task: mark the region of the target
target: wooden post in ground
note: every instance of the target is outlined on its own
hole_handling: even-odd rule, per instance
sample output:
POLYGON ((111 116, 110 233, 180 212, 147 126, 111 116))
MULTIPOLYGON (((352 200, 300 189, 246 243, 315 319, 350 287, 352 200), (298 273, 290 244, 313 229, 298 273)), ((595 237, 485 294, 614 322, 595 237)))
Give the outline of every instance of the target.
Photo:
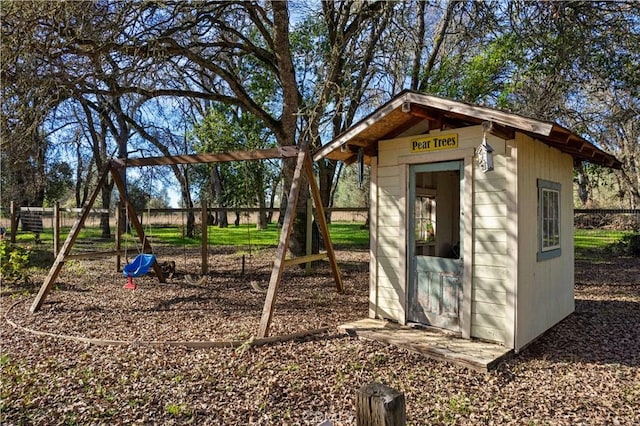
POLYGON ((11 244, 16 242, 16 237, 18 228, 17 211, 14 201, 11 201, 10 206, 10 240, 11 244))
POLYGON ((380 383, 371 383, 364 386, 358 391, 356 401, 356 424, 359 426, 404 426, 406 423, 406 414, 404 394, 380 383))
POLYGON ((55 257, 60 252, 60 206, 59 202, 54 203, 53 220, 53 251, 55 257))
MULTIPOLYGON (((120 223, 122 215, 121 213, 123 208, 122 202, 123 201, 119 200, 116 206, 115 217, 115 250, 119 252, 122 248, 122 228, 120 223)), ((115 261, 115 267, 117 272, 120 272, 122 270, 121 259, 121 255, 117 253, 115 261)))
POLYGON ((206 202, 201 201, 202 205, 201 214, 201 258, 202 260, 201 273, 204 277, 208 272, 208 215, 206 202))

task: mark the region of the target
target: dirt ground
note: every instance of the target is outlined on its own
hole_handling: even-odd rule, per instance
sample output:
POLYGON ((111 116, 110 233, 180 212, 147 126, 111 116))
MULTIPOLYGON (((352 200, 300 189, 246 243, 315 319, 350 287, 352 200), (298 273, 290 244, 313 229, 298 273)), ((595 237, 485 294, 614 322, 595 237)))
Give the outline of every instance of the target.
MULTIPOLYGON (((576 264, 576 312, 522 351, 500 364, 496 371, 485 374, 430 359, 398 348, 337 334, 336 326, 368 315, 368 251, 337 251, 347 293, 337 294, 326 261, 312 275, 293 267, 285 272, 271 328, 271 335, 328 327, 329 332, 287 342, 255 347, 194 349, 174 346, 148 347, 142 341, 179 341, 246 340, 256 333, 265 296, 257 287, 267 287, 274 250, 264 250, 247 257, 245 275, 241 275, 241 256, 227 249, 211 249, 211 273, 202 284, 189 284, 181 275, 198 270, 199 254, 176 255, 178 274, 165 285, 150 277, 137 279, 136 291, 123 290, 124 276, 113 271, 113 260, 76 261, 66 264, 56 286, 36 315, 27 313, 46 271, 34 277, 35 287, 4 292, 0 304, 3 316, 17 325, 55 334, 130 341, 128 346, 102 346, 36 335, 15 329, 3 317, 1 329, 0 387, 0 423, 4 425, 141 424, 257 424, 262 425, 317 424, 330 419, 334 425, 355 425, 355 395, 360 387, 372 381, 382 382, 405 393, 408 424, 640 424, 640 260, 620 257, 607 262, 576 264)), ((171 253, 159 251, 160 260, 171 259, 171 253)))

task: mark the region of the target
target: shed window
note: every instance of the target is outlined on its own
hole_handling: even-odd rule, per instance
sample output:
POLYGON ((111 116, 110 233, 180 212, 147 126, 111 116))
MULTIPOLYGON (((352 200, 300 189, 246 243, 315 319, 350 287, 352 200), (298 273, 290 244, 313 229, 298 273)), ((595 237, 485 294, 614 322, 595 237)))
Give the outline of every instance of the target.
POLYGON ((538 249, 537 260, 539 261, 561 256, 560 237, 560 198, 561 184, 544 180, 538 178, 538 242, 538 249))

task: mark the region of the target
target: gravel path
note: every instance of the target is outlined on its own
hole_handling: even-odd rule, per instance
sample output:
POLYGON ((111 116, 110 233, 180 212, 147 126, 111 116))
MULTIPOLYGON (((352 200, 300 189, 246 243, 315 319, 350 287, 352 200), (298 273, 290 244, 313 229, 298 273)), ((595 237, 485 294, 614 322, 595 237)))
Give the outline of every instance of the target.
MULTIPOLYGON (((339 335, 334 330, 337 325, 368 316, 368 252, 337 251, 347 294, 337 295, 326 263, 313 275, 293 267, 285 273, 271 329, 272 336, 328 326, 330 332, 294 341, 258 347, 192 349, 180 347, 98 346, 30 334, 14 329, 4 320, 1 328, 0 387, 0 423, 4 425, 137 424, 263 424, 318 424, 329 418, 335 424, 354 425, 354 402, 357 389, 373 380, 383 382, 406 393, 408 424, 640 424, 640 261, 624 257, 600 264, 576 263, 576 312, 517 355, 503 362, 496 371, 484 374, 428 359, 401 349, 339 335)), ((137 291, 122 290, 123 276, 110 271, 113 261, 85 261, 66 264, 56 289, 50 294, 42 310, 33 316, 27 312, 37 288, 4 291, 0 304, 3 314, 14 305, 7 317, 19 325, 53 333, 126 341, 247 339, 256 332, 265 295, 251 284, 267 287, 273 250, 251 253, 244 276, 240 275, 241 257, 218 248, 212 272, 205 283, 195 286, 180 279, 182 273, 197 270, 197 255, 176 257, 178 273, 170 283, 160 285, 152 278, 137 279, 137 291)), ((34 279, 41 284, 45 271, 34 279)))

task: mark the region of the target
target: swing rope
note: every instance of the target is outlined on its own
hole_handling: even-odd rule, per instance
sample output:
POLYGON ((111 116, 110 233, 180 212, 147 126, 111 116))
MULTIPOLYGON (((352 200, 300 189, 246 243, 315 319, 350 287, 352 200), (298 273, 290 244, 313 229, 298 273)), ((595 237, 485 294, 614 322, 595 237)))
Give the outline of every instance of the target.
MULTIPOLYGON (((248 267, 251 269, 252 263, 252 255, 251 232, 251 225, 249 222, 249 212, 246 212, 246 221, 247 231, 248 245, 249 259, 249 263, 248 267)), ((260 293, 266 293, 266 289, 262 288, 255 279, 250 279, 250 285, 253 290, 260 293)), ((243 274, 244 272, 244 263, 243 265, 243 274)), ((260 213, 258 211, 258 216, 260 213)))
MULTIPOLYGON (((252 255, 251 232, 251 227, 249 222, 250 212, 245 210, 245 216, 247 228, 248 250, 249 254, 249 258, 251 261, 252 255)), ((245 207, 249 207, 247 202, 249 195, 249 188, 248 179, 245 179, 245 207)), ((245 175, 249 175, 248 165, 246 161, 244 164, 245 170, 245 175)), ((260 212, 258 212, 258 223, 259 219, 260 212)))
POLYGON ((246 221, 247 231, 248 249, 249 257, 251 260, 252 254, 251 231, 251 225, 249 222, 249 211, 245 212, 245 217, 246 221))
MULTIPOLYGON (((125 259, 127 263, 123 268, 123 274, 127 277, 128 281, 124 286, 124 288, 133 290, 137 287, 131 278, 146 275, 151 267, 156 261, 156 257, 153 251, 153 247, 151 244, 151 253, 144 253, 145 248, 147 243, 147 239, 150 234, 151 211, 149 203, 147 205, 147 214, 146 231, 142 229, 143 235, 140 248, 137 242, 135 243, 138 254, 130 263, 128 257, 128 248, 129 244, 125 244, 125 259)), ((127 196, 125 203, 125 234, 130 228, 130 220, 129 216, 130 210, 130 201, 127 196)), ((149 178, 148 184, 151 185, 151 178, 149 178)))
MULTIPOLYGON (((143 236, 141 244, 134 238, 132 233, 130 233, 130 228, 129 209, 126 205, 131 203, 128 199, 124 202, 124 206, 125 226, 124 233, 130 235, 134 242, 138 255, 143 254, 146 246, 147 241, 151 241, 152 237, 151 224, 151 207, 149 203, 147 203, 147 217, 145 225, 143 229, 143 236)), ((127 252, 129 244, 125 244, 125 259, 128 264, 128 256, 127 252)), ((154 251, 153 245, 150 244, 151 250, 151 254, 155 254, 154 251)), ((149 178, 148 186, 150 187, 150 180, 149 178)))
MULTIPOLYGON (((245 224, 247 228, 247 235, 249 262, 248 268, 251 269, 252 265, 252 250, 251 229, 251 225, 249 221, 250 213, 249 211, 245 211, 245 224)), ((250 278, 249 282, 252 289, 257 292, 262 293, 266 293, 266 289, 261 287, 256 280, 250 278)), ((245 180, 245 196, 247 196, 249 190, 248 181, 249 180, 245 180)), ((245 271, 245 266, 244 257, 243 255, 243 261, 242 270, 243 276, 245 271)), ((258 224, 260 219, 259 216, 261 211, 258 211, 258 224)), ((248 209, 247 203, 244 204, 248 209)))
MULTIPOLYGON (((200 278, 196 279, 192 277, 192 274, 186 273, 188 269, 187 264, 187 257, 186 240, 187 230, 185 226, 184 215, 186 209, 183 209, 181 214, 182 230, 183 249, 184 263, 184 271, 185 269, 184 279, 186 283, 193 285, 199 285, 203 283, 206 279, 205 275, 200 276, 200 278)), ((206 224, 202 224, 202 226, 206 226, 206 224)))

